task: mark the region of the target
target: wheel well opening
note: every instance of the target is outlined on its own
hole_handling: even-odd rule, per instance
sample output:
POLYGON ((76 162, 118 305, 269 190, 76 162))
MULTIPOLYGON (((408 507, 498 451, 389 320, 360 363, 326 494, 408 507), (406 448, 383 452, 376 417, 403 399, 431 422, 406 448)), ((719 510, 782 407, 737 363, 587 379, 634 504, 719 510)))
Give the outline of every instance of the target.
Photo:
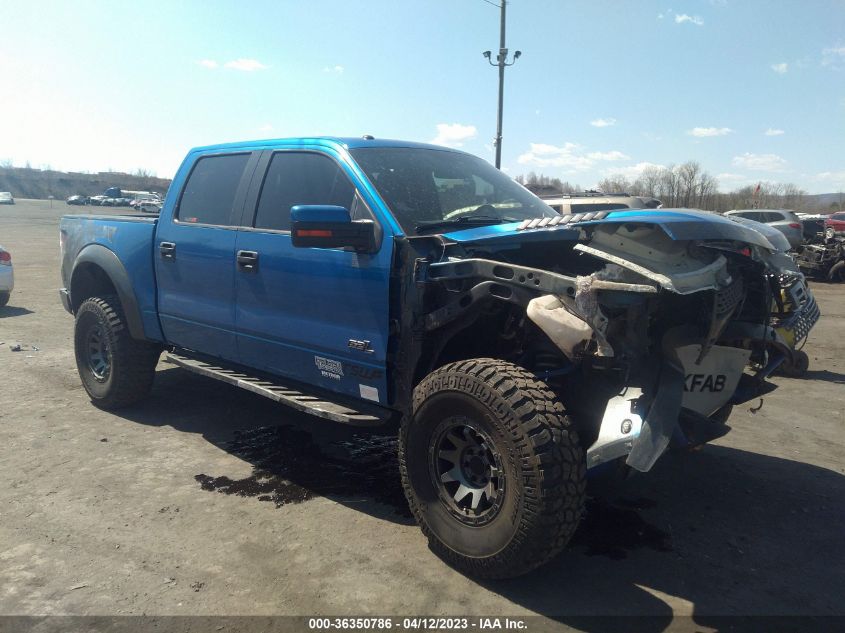
POLYGON ((484 302, 472 316, 432 337, 423 347, 426 351, 416 368, 414 384, 418 383, 429 373, 437 368, 449 363, 474 358, 499 358, 503 360, 514 360, 515 352, 513 345, 522 327, 520 316, 523 310, 504 302, 484 302))
POLYGON ((91 297, 96 296, 117 295, 116 288, 105 271, 94 263, 82 263, 75 269, 72 277, 70 293, 73 312, 77 311, 82 302, 91 297))

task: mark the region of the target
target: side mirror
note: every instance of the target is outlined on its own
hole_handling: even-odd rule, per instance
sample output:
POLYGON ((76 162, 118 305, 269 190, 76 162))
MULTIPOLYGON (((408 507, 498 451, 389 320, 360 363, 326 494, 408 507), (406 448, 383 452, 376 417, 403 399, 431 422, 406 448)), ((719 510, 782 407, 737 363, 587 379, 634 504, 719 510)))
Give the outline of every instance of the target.
POLYGON ((344 207, 327 205, 298 205, 291 208, 291 237, 293 247, 334 248, 350 247, 359 252, 371 253, 377 250, 375 225, 372 220, 360 220, 352 221, 349 211, 344 207))

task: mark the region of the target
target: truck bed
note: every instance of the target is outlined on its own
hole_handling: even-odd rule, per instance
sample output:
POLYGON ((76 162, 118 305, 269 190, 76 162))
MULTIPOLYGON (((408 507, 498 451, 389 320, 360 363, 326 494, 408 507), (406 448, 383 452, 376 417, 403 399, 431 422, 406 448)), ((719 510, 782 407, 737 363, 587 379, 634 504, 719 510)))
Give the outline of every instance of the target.
POLYGON ((91 252, 104 248, 113 253, 128 275, 143 322, 145 334, 151 339, 160 339, 161 335, 156 308, 156 291, 153 254, 155 231, 158 218, 142 215, 65 215, 60 220, 60 241, 62 248, 62 258, 61 275, 64 288, 71 289, 71 277, 74 265, 80 266, 79 257, 87 249, 91 252))

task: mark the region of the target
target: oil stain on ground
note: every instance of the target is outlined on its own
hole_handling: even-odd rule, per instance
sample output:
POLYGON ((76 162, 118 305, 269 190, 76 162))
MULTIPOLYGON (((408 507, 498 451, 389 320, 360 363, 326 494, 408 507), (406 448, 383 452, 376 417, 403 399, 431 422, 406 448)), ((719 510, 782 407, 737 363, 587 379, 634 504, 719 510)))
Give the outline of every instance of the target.
POLYGON ((390 506, 396 515, 407 518, 411 516, 400 484, 396 440, 396 436, 353 435, 350 439, 329 444, 324 447, 315 443, 311 434, 291 426, 262 427, 238 433, 226 450, 254 465, 254 471, 249 477, 235 480, 225 476, 213 477, 202 473, 195 477, 203 489, 247 497, 255 497, 262 501, 272 502, 278 507, 293 503, 299 503, 318 496, 330 497, 342 502, 355 502, 370 499, 390 506))
MULTIPOLYGON (((400 482, 396 437, 356 433, 347 440, 318 445, 310 433, 292 426, 276 426, 239 432, 226 448, 229 452, 252 464, 254 468, 251 476, 241 479, 200 474, 195 477, 204 490, 246 497, 253 497, 280 507, 322 496, 345 502, 376 501, 389 507, 395 516, 407 519, 411 516, 400 482)), ((652 508, 656 503, 647 499, 619 500, 612 503, 600 498, 588 498, 579 527, 569 546, 585 548, 587 555, 599 555, 617 559, 625 559, 629 550, 647 548, 659 551, 673 551, 669 534, 646 522, 638 511, 652 508)))

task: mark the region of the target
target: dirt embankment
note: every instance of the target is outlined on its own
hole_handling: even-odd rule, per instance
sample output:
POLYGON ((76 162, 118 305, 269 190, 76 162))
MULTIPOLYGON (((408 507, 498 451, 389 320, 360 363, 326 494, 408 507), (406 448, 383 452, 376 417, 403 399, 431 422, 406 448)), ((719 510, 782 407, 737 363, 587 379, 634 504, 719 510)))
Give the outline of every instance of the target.
POLYGON ((163 178, 133 175, 119 172, 100 172, 95 174, 10 167, 12 168, 0 168, 0 191, 9 191, 16 198, 46 199, 51 195, 58 199, 63 199, 72 195, 83 195, 90 196, 102 194, 106 188, 118 187, 124 190, 151 191, 166 193, 171 181, 163 178))

